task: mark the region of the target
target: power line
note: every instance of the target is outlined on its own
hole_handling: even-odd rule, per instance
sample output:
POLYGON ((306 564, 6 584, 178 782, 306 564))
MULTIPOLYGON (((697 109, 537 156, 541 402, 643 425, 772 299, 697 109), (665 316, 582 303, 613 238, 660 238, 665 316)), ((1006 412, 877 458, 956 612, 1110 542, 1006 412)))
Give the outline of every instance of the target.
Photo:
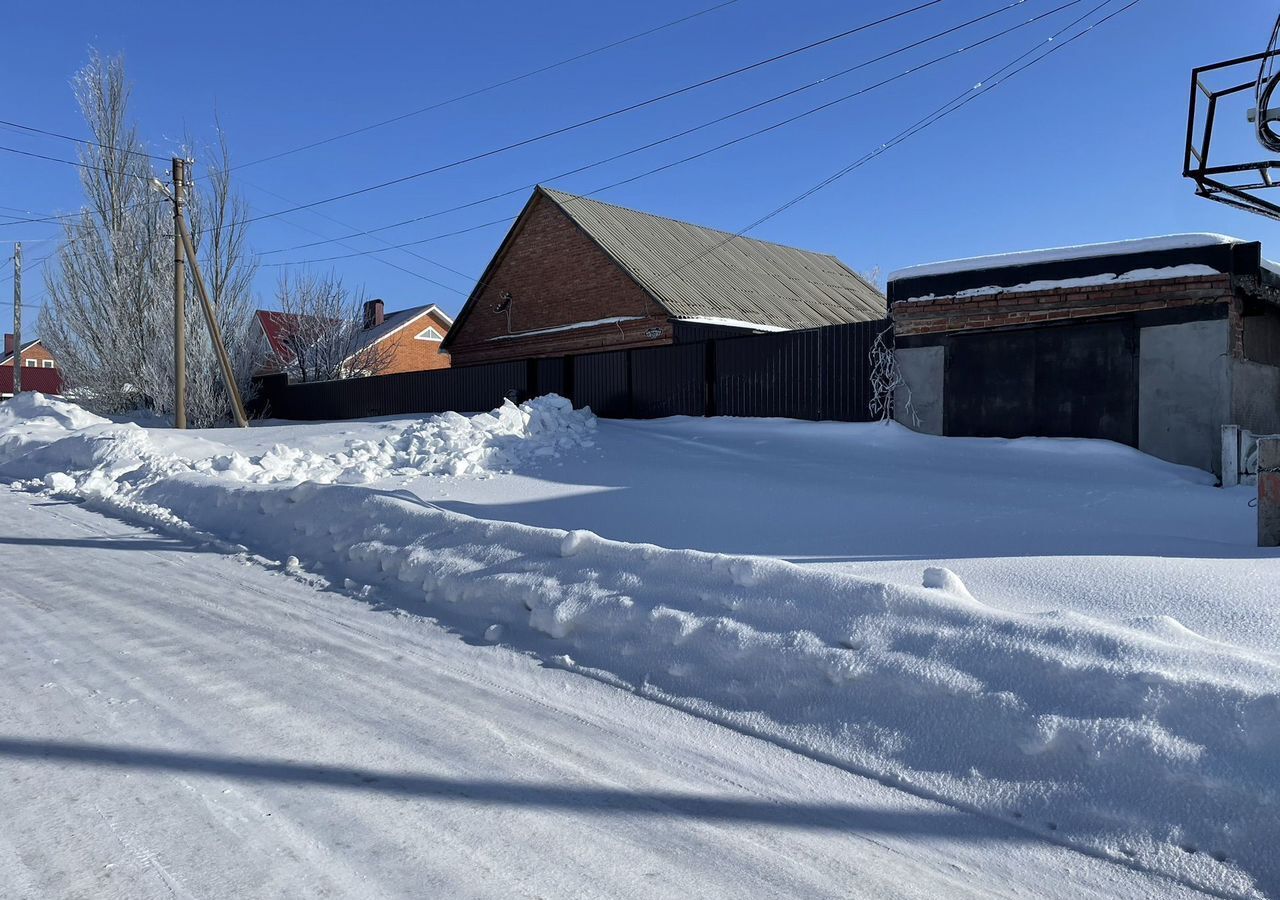
MULTIPOLYGON (((970 88, 844 168, 766 214, 742 229, 730 235, 723 241, 703 251, 658 278, 662 280, 716 251, 839 180, 899 144, 967 105, 978 97, 1091 32, 1095 28, 1136 5, 1141 0, 1133 0, 1064 41, 1058 42, 1056 38, 1116 0, 1103 1, 1044 41, 1039 42, 1033 47, 970 88), (1006 74, 1002 74, 1043 47, 1045 43, 1053 44, 1047 51, 1006 74)), ((511 221, 502 219, 428 239, 432 240, 511 221)))
MULTIPOLYGON (((488 150, 417 172, 247 220, 256 221, 310 208, 393 186, 526 146, 628 113, 768 65, 904 17, 943 2, 945 0, 927 0, 915 6, 773 56, 598 115, 499 147, 488 150)), ((1016 0, 1021 3, 1027 0, 1016 0)))
MULTIPOLYGON (((412 276, 462 296, 466 296, 466 292, 450 286, 417 272, 380 257, 374 257, 377 261, 412 276)), ((464 278, 471 279, 467 275, 435 261, 410 251, 405 251, 418 258, 452 272, 464 278)), ((323 237, 322 234, 294 220, 286 218, 286 222, 301 230, 323 237)), ((281 199, 287 200, 274 192, 245 181, 249 186, 281 199)), ((338 238, 339 245, 354 250, 355 248, 338 238)), ((345 227, 352 227, 336 220, 330 220, 345 227)), ((323 215, 313 210, 314 214, 323 215)))
POLYGON ((967 105, 978 97, 1093 31, 1097 27, 1136 5, 1142 0, 1132 0, 1064 41, 1057 42, 1057 37, 1114 1, 1104 0, 1100 4, 1049 38, 1046 42, 1041 42, 974 86, 867 154, 805 191, 787 201, 719 243, 687 260, 657 279, 662 281, 724 246, 834 183, 873 159, 967 105), (1052 44, 1049 49, 1040 55, 1004 74, 1011 67, 1040 49, 1044 43, 1052 44))
POLYGON ((245 168, 307 150, 391 124, 501 88, 609 50, 676 26, 735 4, 739 0, 724 1, 665 23, 532 70, 431 104, 384 120, 260 158, 243 164, 235 168, 245 168))
POLYGON ((512 223, 512 216, 505 216, 500 218, 406 243, 393 245, 384 248, 313 259, 272 263, 263 263, 263 267, 278 267, 326 262, 368 255, 377 254, 432 242, 480 230, 498 225, 508 225, 512 223))
POLYGON ((78 144, 84 144, 119 153, 140 156, 163 162, 169 162, 169 158, 138 150, 134 150, 100 143, 96 141, 77 137, 28 125, 4 120, 0 120, 0 124, 11 128, 42 135, 63 139, 78 144))
MULTIPOLYGON (((6 222, 0 222, 0 227, 24 224, 53 223, 59 223, 68 225, 72 227, 87 227, 77 222, 84 209, 76 213, 58 214, 51 214, 41 217, 21 219, 16 219, 6 222)), ((159 200, 145 200, 122 208, 119 212, 123 213, 140 209, 158 202, 164 202, 159 200)))
MULTIPOLYGON (((581 196, 592 196, 690 162, 780 128, 850 100, 980 46, 991 42, 1079 4, 1085 0, 1068 0, 1059 6, 965 46, 933 58, 880 81, 745 134, 676 160, 587 192, 581 196)), ((383 252, 387 249, 401 249, 510 221, 508 217, 460 230, 415 241, 392 245, 382 250, 370 250, 301 261, 296 264, 324 262, 383 252)), ((482 200, 443 211, 439 214, 487 201, 482 200)), ((267 266, 284 265, 267 262, 267 266)), ((505 192, 515 193, 526 188, 505 192)), ((592 166, 585 166, 576 171, 581 171, 592 166)))
POLYGON ((64 222, 76 218, 78 214, 47 214, 49 215, 27 218, 11 218, 11 221, 4 222, 0 222, 0 227, 24 224, 34 224, 50 222, 64 222))
MULTIPOLYGON (((144 176, 126 172, 114 172, 103 167, 93 166, 75 161, 59 158, 6 146, 0 146, 0 150, 16 154, 76 167, 88 171, 102 172, 108 174, 122 174, 128 177, 149 182, 153 176, 149 175, 144 176)), ((1 224, 14 224, 12 223, 0 223, 1 224)))
MULTIPOLYGON (((854 72, 952 34, 1020 6, 1023 0, 1015 0, 999 8, 826 76, 678 132, 633 148, 521 186, 476 200, 393 223, 344 235, 343 239, 371 235, 461 210, 526 191, 537 185, 572 176, 681 138, 846 76, 854 72)), ((913 68, 890 81, 985 43, 1008 32, 1000 33, 913 68)), ((337 238, 264 251, 262 255, 294 251, 337 241, 337 238)), ((840 99, 845 100, 883 85, 886 81, 840 99)), ((1028 21, 1024 25, 1066 8, 1062 6, 1028 21)))
MULTIPOLYGON (((420 260, 470 281, 471 276, 436 260, 421 255, 411 251, 405 250, 408 254, 420 260)), ((309 210, 310 213, 345 228, 352 228, 357 227, 317 210, 309 210)), ((250 187, 277 198, 286 202, 294 202, 278 193, 251 183, 241 178, 240 180, 250 187)), ((349 238, 344 236, 337 238, 328 238, 317 243, 341 243, 349 238)), ((304 228, 295 222, 295 226, 311 232, 311 229, 304 228)), ((380 238, 375 238, 385 244, 390 243, 380 238)))

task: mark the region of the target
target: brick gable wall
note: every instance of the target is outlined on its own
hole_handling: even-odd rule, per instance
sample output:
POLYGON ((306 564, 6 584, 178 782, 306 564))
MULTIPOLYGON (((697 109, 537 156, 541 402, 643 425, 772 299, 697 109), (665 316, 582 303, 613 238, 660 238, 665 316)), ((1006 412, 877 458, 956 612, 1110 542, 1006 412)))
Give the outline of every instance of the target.
POLYGON ((448 333, 449 327, 433 313, 428 313, 386 338, 384 343, 393 350, 389 366, 381 374, 442 369, 451 366, 451 356, 440 352, 440 341, 417 340, 415 336, 428 327, 434 327, 442 337, 448 333))
MULTIPOLYGON (((37 360, 42 368, 45 360, 53 361, 53 356, 44 348, 43 344, 36 344, 35 346, 27 348, 22 352, 23 365, 27 366, 26 360, 31 359, 37 360)), ((12 359, 6 359, 2 365, 11 367, 13 363, 12 359)))
POLYGON ((897 336, 909 336, 970 331, 1222 303, 1230 304, 1229 315, 1232 326, 1233 353, 1239 356, 1242 337, 1240 300, 1236 299, 1229 275, 1217 274, 1184 278, 1128 282, 1110 285, 1030 291, 1006 291, 998 294, 963 297, 941 296, 932 299, 895 301, 891 309, 897 336))
POLYGON ((455 365, 672 343, 672 330, 667 313, 551 201, 539 196, 520 230, 512 239, 466 318, 456 323, 450 354, 455 365), (536 335, 506 337, 509 333, 528 332, 617 317, 637 317, 629 321, 536 335), (494 312, 506 291, 511 293, 510 315, 494 312))

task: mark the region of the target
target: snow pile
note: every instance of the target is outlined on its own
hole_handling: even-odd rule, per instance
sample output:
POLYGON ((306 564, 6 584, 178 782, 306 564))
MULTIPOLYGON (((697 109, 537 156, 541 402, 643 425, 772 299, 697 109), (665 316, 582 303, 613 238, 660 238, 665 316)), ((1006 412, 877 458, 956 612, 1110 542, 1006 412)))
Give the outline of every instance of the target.
MULTIPOLYGON (((396 496, 343 484, 262 484, 176 456, 136 426, 92 426, 0 468, 0 476, 26 478, 25 487, 69 494, 148 521, 197 529, 375 599, 436 618, 473 640, 501 641, 573 669, 908 790, 1002 819, 1047 838, 1234 897, 1280 892, 1280 815, 1280 667, 1272 657, 1205 640, 1165 617, 1121 627, 1070 614, 1016 614, 985 606, 951 570, 929 567, 912 588, 765 559, 610 541, 591 533, 476 520, 396 496)), ((487 435, 558 447, 591 431, 564 426, 570 411, 557 401, 514 413, 505 406, 473 427, 487 435)), ((413 449, 415 437, 404 434, 347 451, 386 469, 420 454, 450 459, 453 451, 413 449)), ((467 432, 448 416, 425 442, 467 432)))
POLYGON ((278 443, 260 455, 248 456, 205 440, 167 432, 152 433, 133 424, 115 424, 54 400, 45 403, 81 412, 79 418, 63 411, 60 424, 40 430, 34 442, 56 445, 10 467, 11 472, 27 471, 28 477, 55 478, 61 484, 92 479, 103 493, 116 478, 145 464, 167 477, 186 470, 235 482, 267 484, 300 482, 362 484, 386 478, 431 475, 480 475, 517 469, 534 460, 552 458, 567 450, 592 446, 596 420, 589 409, 575 410, 565 398, 548 395, 517 406, 509 401, 493 412, 466 417, 452 412, 411 422, 398 433, 376 441, 364 439, 349 441, 341 452, 321 453, 278 443), (158 448, 148 434, 159 434, 172 448, 158 448), (51 465, 67 471, 50 473, 51 465))
POLYGON ((570 401, 553 394, 516 405, 508 401, 494 412, 470 416, 447 413, 412 422, 399 433, 378 441, 352 440, 340 453, 324 454, 279 444, 256 458, 234 452, 195 462, 194 469, 238 481, 264 484, 301 481, 360 484, 394 476, 482 474, 516 469, 532 460, 557 456, 563 451, 592 445, 596 419, 589 409, 574 410, 570 401))
POLYGON ((0 404, 0 430, 7 435, 16 427, 52 426, 72 430, 106 423, 108 420, 95 415, 76 405, 39 392, 24 392, 0 404))
POLYGON ((71 431, 109 424, 108 420, 95 415, 74 404, 37 392, 24 392, 0 403, 0 463, 16 457, 30 447, 58 440, 71 431))

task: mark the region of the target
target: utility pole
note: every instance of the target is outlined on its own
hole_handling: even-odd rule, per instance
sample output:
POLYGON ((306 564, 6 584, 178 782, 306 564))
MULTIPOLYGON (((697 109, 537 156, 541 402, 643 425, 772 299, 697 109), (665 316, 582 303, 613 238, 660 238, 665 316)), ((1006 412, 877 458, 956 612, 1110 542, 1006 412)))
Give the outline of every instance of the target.
POLYGON ((248 427, 248 422, 230 358, 227 353, 216 317, 216 310, 206 288, 199 266, 197 253, 183 217, 179 216, 175 223, 191 264, 193 279, 205 318, 211 342, 222 373, 231 404, 234 419, 238 427, 248 427))
POLYGON ((21 282, 22 272, 22 251, 21 242, 16 242, 14 248, 13 264, 14 268, 13 278, 14 282, 13 307, 14 313, 13 336, 14 345, 13 352, 13 393, 15 397, 20 393, 22 377, 22 345, 21 324, 22 302, 21 282))
POLYGON ((185 177, 185 161, 175 157, 172 161, 172 178, 174 221, 174 341, 174 367, 175 389, 174 404, 175 426, 178 430, 187 428, 186 407, 185 289, 185 252, 181 233, 182 201, 185 177))

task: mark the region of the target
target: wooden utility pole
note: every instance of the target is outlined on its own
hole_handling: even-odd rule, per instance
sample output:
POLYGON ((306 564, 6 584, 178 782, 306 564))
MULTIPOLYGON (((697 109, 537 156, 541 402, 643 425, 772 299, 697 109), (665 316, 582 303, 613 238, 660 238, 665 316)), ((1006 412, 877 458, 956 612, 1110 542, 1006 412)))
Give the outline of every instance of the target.
POLYGON ((13 363, 14 367, 13 378, 13 393, 15 397, 20 393, 22 377, 22 339, 21 330, 22 296, 21 286, 22 274, 22 251, 21 242, 16 242, 14 248, 13 264, 14 268, 13 278, 14 282, 13 305, 14 322, 13 327, 13 363))
POLYGON ((233 416, 238 427, 247 427, 248 423, 241 396, 235 380, 235 373, 224 343, 216 317, 216 310, 209 296, 199 267, 197 255, 184 218, 180 216, 176 222, 187 256, 190 260, 193 278, 201 304, 209 334, 231 403, 233 416))
POLYGON ((174 342, 174 369, 175 387, 174 404, 175 426, 178 430, 187 428, 186 405, 185 293, 185 256, 180 224, 182 220, 182 201, 185 177, 185 161, 179 158, 172 158, 172 181, 174 216, 174 342))

